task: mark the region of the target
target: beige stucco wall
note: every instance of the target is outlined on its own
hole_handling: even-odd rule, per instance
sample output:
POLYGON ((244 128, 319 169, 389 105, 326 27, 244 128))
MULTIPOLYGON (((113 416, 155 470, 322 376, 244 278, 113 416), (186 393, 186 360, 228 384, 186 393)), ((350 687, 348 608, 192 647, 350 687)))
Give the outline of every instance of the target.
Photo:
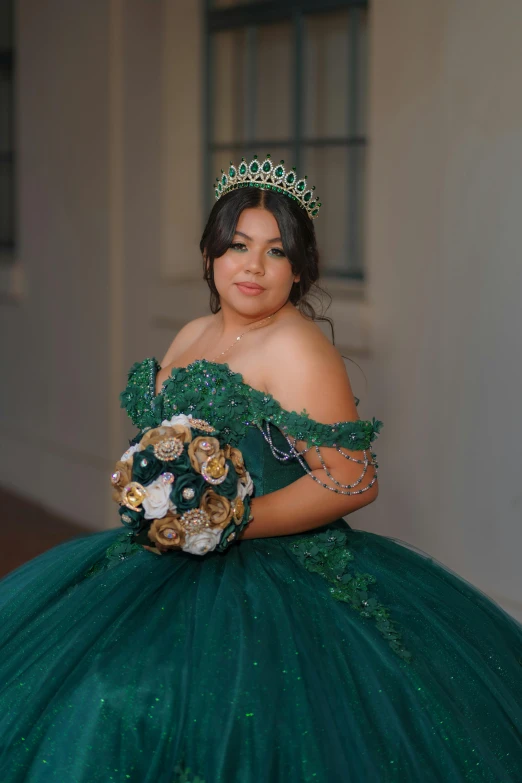
POLYGON ((3 298, 0 307, 0 352, 3 369, 0 397, 0 470, 2 484, 15 489, 57 510, 96 527, 106 514, 101 476, 109 466, 108 394, 107 388, 110 364, 109 339, 111 308, 108 280, 108 256, 111 231, 108 182, 110 167, 108 138, 109 102, 108 89, 109 47, 108 4, 101 2, 82 4, 48 0, 44 3, 22 0, 18 5, 17 75, 18 83, 18 169, 20 244, 16 259, 24 275, 23 298, 13 301, 3 298))

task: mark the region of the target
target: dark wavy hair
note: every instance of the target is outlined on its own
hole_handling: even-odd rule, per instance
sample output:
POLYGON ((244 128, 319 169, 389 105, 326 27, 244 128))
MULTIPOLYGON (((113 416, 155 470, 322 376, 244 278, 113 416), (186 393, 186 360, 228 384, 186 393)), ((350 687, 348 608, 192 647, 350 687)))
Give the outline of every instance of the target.
POLYGON ((208 264, 203 258, 203 276, 210 289, 210 309, 215 315, 221 308, 219 295, 214 280, 214 261, 225 253, 232 243, 240 215, 245 208, 263 207, 273 214, 279 226, 284 251, 290 263, 294 275, 300 274, 300 280, 293 284, 288 298, 300 311, 304 316, 312 320, 328 322, 332 333, 332 340, 335 344, 333 321, 323 313, 331 303, 331 296, 316 283, 319 277, 319 255, 313 223, 306 211, 297 202, 286 195, 272 191, 253 187, 246 187, 231 191, 220 198, 211 211, 200 241, 200 250, 207 255, 208 264), (312 297, 322 304, 323 296, 329 297, 328 305, 318 313, 311 301, 312 297))

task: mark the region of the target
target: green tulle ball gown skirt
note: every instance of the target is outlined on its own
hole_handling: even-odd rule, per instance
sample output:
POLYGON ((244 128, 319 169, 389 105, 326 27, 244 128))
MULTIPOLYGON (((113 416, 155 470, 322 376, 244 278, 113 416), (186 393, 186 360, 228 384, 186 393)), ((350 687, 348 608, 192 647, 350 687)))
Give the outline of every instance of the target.
POLYGON ((130 547, 121 528, 74 539, 36 558, 0 582, 0 782, 7 783, 334 783, 487 781, 491 783, 522 782, 522 627, 480 592, 430 558, 390 538, 353 530, 340 521, 306 534, 240 541, 224 553, 212 552, 202 557, 179 551, 164 557, 130 547))

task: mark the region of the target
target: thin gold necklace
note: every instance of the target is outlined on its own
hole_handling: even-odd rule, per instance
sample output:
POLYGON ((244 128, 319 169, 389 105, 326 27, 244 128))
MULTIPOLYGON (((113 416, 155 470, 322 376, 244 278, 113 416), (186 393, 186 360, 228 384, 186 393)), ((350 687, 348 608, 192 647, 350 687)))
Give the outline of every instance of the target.
POLYGON ((212 359, 211 361, 214 361, 222 356, 234 347, 241 339, 244 335, 253 330, 257 328, 261 328, 261 326, 275 316, 279 309, 275 312, 258 322, 255 322, 255 324, 250 326, 250 328, 241 333, 230 346, 223 351, 212 359))

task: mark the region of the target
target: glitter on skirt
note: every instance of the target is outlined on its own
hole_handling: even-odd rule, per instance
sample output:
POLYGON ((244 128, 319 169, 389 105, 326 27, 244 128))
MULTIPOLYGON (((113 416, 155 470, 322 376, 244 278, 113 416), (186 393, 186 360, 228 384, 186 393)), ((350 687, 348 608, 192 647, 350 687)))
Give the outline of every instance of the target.
MULTIPOLYGON (((227 550, 199 556, 179 551, 160 557, 129 543, 129 532, 121 527, 66 542, 26 564, 0 582, 0 783, 341 783, 461 783, 520 783, 522 779, 522 626, 478 590, 423 553, 390 538, 356 530, 341 520, 302 534, 238 541, 227 550)), ((299 464, 277 462, 257 427, 240 427, 231 407, 230 423, 259 495, 275 491, 304 474, 299 464)), ((148 422, 140 426, 153 426, 172 410, 173 388, 167 382, 165 398, 152 395, 154 376, 146 363, 142 391, 135 382, 130 395, 148 422)), ((190 397, 195 415, 210 420, 208 401, 198 407, 200 375, 190 397)), ((226 403, 242 401, 235 376, 231 376, 226 403)), ((275 427, 273 443, 282 448, 287 440, 275 427)), ((278 412, 276 426, 284 426, 284 411, 278 412)), ((322 433, 311 426, 310 437, 322 433)))

